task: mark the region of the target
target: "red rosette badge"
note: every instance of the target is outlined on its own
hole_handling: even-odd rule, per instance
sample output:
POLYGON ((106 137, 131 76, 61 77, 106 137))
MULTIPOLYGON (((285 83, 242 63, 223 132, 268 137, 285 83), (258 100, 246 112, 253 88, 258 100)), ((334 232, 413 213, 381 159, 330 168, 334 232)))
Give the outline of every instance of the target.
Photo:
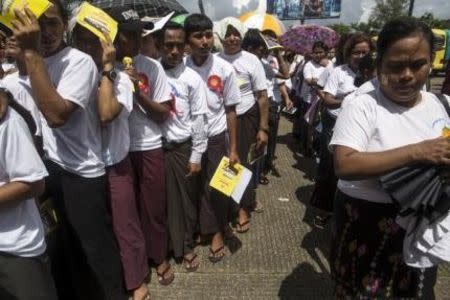
POLYGON ((220 77, 216 75, 211 75, 208 79, 207 84, 208 88, 213 91, 219 94, 221 94, 223 91, 223 85, 222 81, 220 77))
POLYGON ((144 73, 138 73, 139 83, 139 90, 144 93, 148 95, 149 95, 150 89, 149 80, 146 74, 144 73))

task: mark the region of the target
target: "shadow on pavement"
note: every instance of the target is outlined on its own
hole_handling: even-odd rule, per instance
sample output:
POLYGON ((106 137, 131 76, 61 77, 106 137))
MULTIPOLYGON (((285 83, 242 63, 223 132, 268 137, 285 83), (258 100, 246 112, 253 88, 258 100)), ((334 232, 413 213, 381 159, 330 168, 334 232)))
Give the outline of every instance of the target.
POLYGON ((309 157, 306 157, 299 153, 299 144, 295 140, 294 136, 290 133, 286 133, 288 134, 282 135, 277 137, 277 144, 285 144, 288 148, 292 154, 293 159, 294 157, 295 163, 292 167, 301 171, 304 173, 304 178, 308 180, 313 181, 315 176, 317 166, 315 160, 309 157))
POLYGON ((299 264, 282 282, 278 294, 279 299, 283 300, 300 299, 332 299, 333 283, 328 274, 320 273, 316 272, 311 264, 304 262, 306 263, 299 264))

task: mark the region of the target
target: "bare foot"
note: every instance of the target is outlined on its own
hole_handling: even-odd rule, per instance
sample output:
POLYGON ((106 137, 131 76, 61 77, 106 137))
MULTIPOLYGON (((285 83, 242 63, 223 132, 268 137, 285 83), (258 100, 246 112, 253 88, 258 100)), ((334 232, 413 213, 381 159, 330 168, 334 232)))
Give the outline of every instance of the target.
POLYGON ((135 289, 132 293, 132 300, 150 300, 150 294, 147 285, 144 283, 142 283, 142 284, 139 288, 135 289))

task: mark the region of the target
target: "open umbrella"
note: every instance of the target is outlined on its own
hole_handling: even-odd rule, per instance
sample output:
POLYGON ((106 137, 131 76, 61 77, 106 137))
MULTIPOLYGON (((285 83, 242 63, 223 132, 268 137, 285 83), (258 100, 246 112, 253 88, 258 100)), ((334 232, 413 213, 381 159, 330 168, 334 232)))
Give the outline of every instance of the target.
POLYGON ((180 14, 176 16, 171 19, 170 21, 181 25, 183 26, 186 19, 188 15, 189 14, 180 14))
POLYGON ((307 54, 312 52, 312 48, 315 42, 321 41, 330 48, 335 46, 338 40, 338 36, 335 31, 330 28, 322 26, 314 25, 300 25, 290 28, 286 33, 281 36, 281 44, 287 48, 292 50, 300 54, 307 54))
POLYGON ((381 177, 380 180, 382 187, 390 194, 394 201, 398 206, 400 211, 400 215, 404 216, 411 215, 418 217, 426 218, 429 222, 433 222, 447 213, 450 209, 450 185, 442 179, 443 172, 449 172, 442 167, 428 165, 426 166, 413 166, 401 168, 381 177))
POLYGON ((253 11, 255 12, 250 12, 242 15, 238 18, 245 24, 247 28, 255 28, 261 30, 261 31, 266 30, 271 30, 275 32, 278 37, 287 31, 283 23, 274 15, 253 11))
POLYGON ((175 0, 93 0, 92 3, 96 6, 105 10, 110 9, 114 7, 132 7, 138 13, 141 18, 148 16, 149 17, 163 17, 167 15, 172 11, 176 14, 182 14, 187 13, 187 10, 175 0))

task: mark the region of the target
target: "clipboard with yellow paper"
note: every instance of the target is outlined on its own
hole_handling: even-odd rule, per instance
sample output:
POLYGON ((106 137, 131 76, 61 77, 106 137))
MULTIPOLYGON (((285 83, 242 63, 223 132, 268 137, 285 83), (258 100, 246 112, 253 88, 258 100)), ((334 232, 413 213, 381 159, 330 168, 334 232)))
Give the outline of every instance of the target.
POLYGON ((80 7, 76 19, 77 23, 90 31, 101 39, 104 39, 103 31, 107 33, 113 42, 115 38, 118 30, 118 23, 104 11, 92 5, 87 2, 83 2, 80 7))
POLYGON ((1 13, 0 18, 0 22, 12 31, 13 27, 11 22, 16 19, 14 11, 16 9, 23 11, 25 7, 28 7, 34 15, 38 18, 53 4, 47 0, 2 0, 0 3, 0 9, 1 13))
POLYGON ((227 157, 223 157, 212 178, 209 185, 216 190, 231 198, 239 204, 246 189, 250 181, 252 176, 252 172, 243 166, 239 164, 235 164, 234 168, 230 168, 229 164, 229 160, 227 157))

